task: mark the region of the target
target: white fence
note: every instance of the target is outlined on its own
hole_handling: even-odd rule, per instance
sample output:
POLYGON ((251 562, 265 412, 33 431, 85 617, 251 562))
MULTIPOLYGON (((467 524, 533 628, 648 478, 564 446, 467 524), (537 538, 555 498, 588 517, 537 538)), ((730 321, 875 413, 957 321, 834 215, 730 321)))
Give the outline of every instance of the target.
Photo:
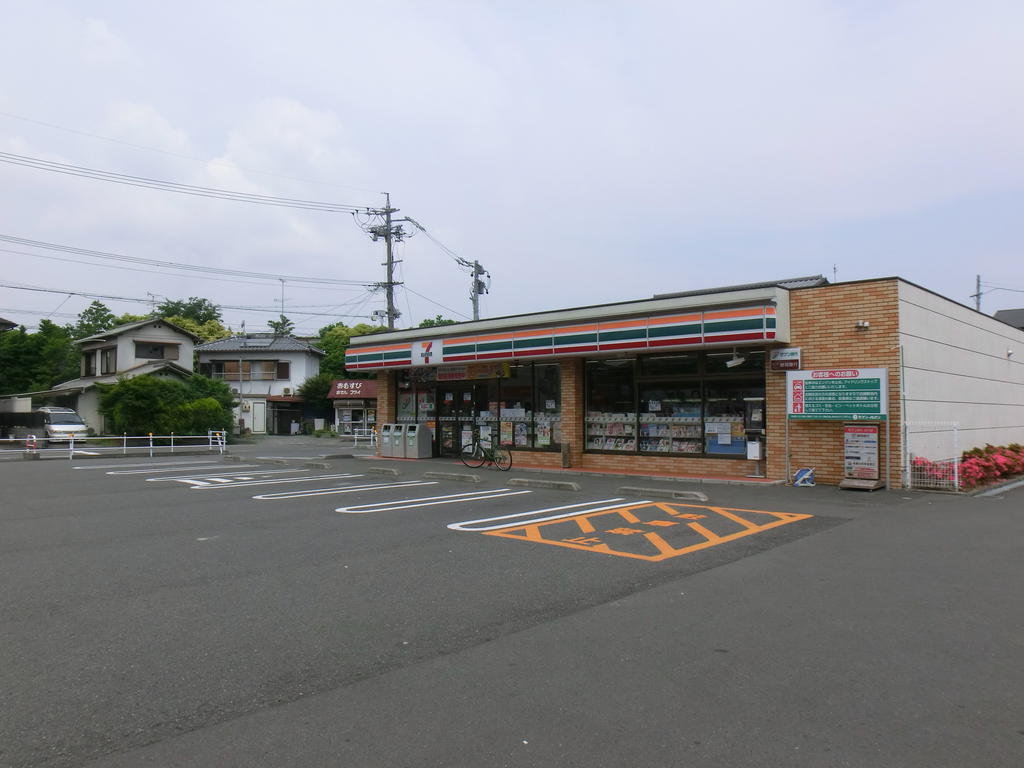
POLYGON ((92 436, 76 441, 72 435, 67 442, 48 441, 33 435, 22 438, 0 439, 0 455, 36 457, 66 457, 71 459, 77 456, 118 454, 149 455, 172 454, 176 452, 202 450, 223 454, 226 449, 226 431, 210 431, 203 435, 157 435, 151 434, 144 436, 92 436))
POLYGON ((904 422, 904 486, 910 488, 955 491, 960 490, 962 448, 960 443, 959 422, 904 422))

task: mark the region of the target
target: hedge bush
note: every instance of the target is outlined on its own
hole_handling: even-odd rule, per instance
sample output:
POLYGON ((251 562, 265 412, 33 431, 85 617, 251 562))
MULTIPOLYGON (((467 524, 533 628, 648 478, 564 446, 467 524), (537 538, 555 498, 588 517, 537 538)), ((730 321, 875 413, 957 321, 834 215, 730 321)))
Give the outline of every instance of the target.
POLYGON ((100 410, 107 419, 107 429, 114 434, 145 435, 151 433, 158 435, 189 435, 204 434, 209 430, 230 430, 233 419, 232 413, 233 397, 226 382, 195 375, 186 381, 149 375, 120 380, 114 385, 100 385, 100 410))

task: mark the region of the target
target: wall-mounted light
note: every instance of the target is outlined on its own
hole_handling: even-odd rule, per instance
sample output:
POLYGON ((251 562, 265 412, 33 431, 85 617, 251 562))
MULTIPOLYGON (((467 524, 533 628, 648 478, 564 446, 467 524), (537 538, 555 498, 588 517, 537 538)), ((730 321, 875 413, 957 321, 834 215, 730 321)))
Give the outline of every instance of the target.
POLYGON ((866 320, 857 320, 855 326, 857 329, 864 330, 870 328, 870 322, 866 320))
POLYGON ((1013 349, 1008 349, 1006 353, 1006 355, 1007 359, 1013 358, 1012 357, 1014 353, 1013 349))

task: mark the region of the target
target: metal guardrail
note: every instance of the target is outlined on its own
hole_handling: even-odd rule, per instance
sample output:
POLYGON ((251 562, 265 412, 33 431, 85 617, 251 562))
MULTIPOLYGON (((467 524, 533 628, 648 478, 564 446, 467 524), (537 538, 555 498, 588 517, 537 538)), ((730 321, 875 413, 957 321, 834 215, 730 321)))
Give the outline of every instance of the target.
POLYGON ((203 435, 156 435, 151 433, 145 436, 113 435, 90 436, 76 441, 73 435, 62 445, 54 446, 54 442, 32 435, 21 438, 0 438, 0 453, 30 456, 57 456, 65 453, 70 460, 73 456, 119 453, 124 455, 146 453, 150 456, 166 453, 172 454, 185 448, 194 449, 204 446, 210 452, 224 453, 226 449, 226 432, 212 430, 203 435))

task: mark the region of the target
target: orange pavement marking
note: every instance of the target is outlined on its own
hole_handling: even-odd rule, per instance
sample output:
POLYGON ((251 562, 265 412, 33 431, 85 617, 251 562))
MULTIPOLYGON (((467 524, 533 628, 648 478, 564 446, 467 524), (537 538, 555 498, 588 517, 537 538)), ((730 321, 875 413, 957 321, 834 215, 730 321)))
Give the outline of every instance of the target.
POLYGON ((543 543, 563 547, 655 562, 695 552, 811 517, 805 514, 665 502, 645 502, 561 519, 482 532, 487 535, 543 543), (665 538, 676 532, 687 529, 701 538, 700 542, 692 543, 692 534, 684 546, 675 545, 665 538), (575 524, 578 532, 557 529, 568 524, 575 524), (690 510, 703 510, 696 514, 690 510))

